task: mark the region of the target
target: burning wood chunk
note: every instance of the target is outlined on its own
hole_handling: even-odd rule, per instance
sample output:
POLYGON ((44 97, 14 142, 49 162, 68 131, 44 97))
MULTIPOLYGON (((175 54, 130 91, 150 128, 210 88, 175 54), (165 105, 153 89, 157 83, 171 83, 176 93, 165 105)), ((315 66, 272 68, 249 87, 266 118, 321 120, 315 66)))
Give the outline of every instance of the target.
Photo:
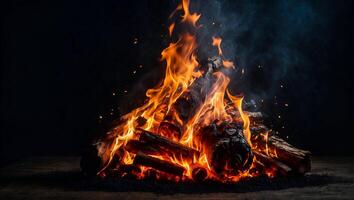
POLYGON ((184 168, 181 166, 179 166, 170 162, 153 157, 142 153, 138 153, 135 157, 134 161, 133 162, 134 165, 141 165, 151 167, 157 170, 158 170, 175 175, 180 176, 182 176, 184 172, 184 168))
POLYGON ((241 171, 248 169, 252 163, 253 159, 253 155, 252 151, 250 147, 247 143, 242 134, 242 129, 239 125, 232 123, 226 123, 219 125, 213 124, 202 129, 198 134, 199 139, 200 139, 204 149, 208 156, 209 162, 214 171, 218 173, 227 172, 233 174, 237 174, 241 171))
POLYGON ((157 149, 160 153, 165 153, 171 156, 174 156, 178 158, 183 157, 181 158, 186 159, 193 160, 194 156, 199 157, 200 153, 200 152, 194 149, 168 139, 168 138, 158 135, 145 131, 143 131, 139 139, 140 141, 145 143, 146 145, 144 146, 149 146, 149 148, 153 148, 157 149))
POLYGON ((287 175, 291 173, 292 171, 292 169, 290 167, 283 163, 271 157, 256 151, 254 153, 257 160, 258 160, 264 165, 264 169, 263 170, 267 171, 267 170, 271 172, 264 172, 267 173, 273 173, 275 172, 280 175, 287 175))
POLYGON ((192 171, 192 176, 193 180, 197 182, 201 182, 205 180, 206 179, 208 174, 207 175, 207 170, 205 168, 201 167, 195 167, 192 171))
MULTIPOLYGON (((285 141, 277 136, 273 135, 262 135, 262 133, 269 132, 265 126, 260 126, 253 130, 259 131, 259 134, 255 134, 251 139, 254 146, 256 146, 258 150, 270 155, 276 159, 289 166, 293 171, 295 173, 303 174, 311 170, 311 158, 310 160, 311 153, 308 151, 302 150, 295 147, 285 141)), ((272 132, 268 133, 271 134, 272 132)))
MULTIPOLYGON (((188 89, 188 90, 183 93, 177 100, 173 105, 171 111, 167 114, 165 118, 164 123, 168 123, 174 125, 173 132, 175 133, 179 133, 179 139, 181 135, 183 129, 183 125, 187 123, 196 113, 197 110, 200 106, 204 102, 206 97, 207 97, 217 80, 213 73, 218 70, 222 67, 222 62, 220 57, 214 57, 209 59, 203 63, 201 67, 204 71, 203 76, 196 79, 188 89)), ((167 125, 162 123, 160 127, 164 125, 167 125)))
POLYGON ((161 122, 158 131, 158 133, 163 136, 170 138, 175 141, 178 141, 182 136, 182 132, 181 127, 178 126, 167 121, 169 120, 166 117, 165 121, 161 122))
POLYGON ((136 140, 130 140, 128 142, 124 148, 129 152, 136 154, 139 152, 141 152, 145 154, 154 155, 158 155, 162 153, 158 150, 160 149, 155 148, 148 144, 144 142, 136 140))
POLYGON ((295 147, 285 141, 277 136, 272 133, 274 132, 262 124, 257 124, 250 127, 252 134, 251 140, 253 145, 257 152, 272 158, 273 159, 279 161, 287 166, 291 168, 292 174, 296 173, 299 174, 303 174, 311 170, 311 158, 310 160, 311 153, 308 151, 302 150, 295 147))

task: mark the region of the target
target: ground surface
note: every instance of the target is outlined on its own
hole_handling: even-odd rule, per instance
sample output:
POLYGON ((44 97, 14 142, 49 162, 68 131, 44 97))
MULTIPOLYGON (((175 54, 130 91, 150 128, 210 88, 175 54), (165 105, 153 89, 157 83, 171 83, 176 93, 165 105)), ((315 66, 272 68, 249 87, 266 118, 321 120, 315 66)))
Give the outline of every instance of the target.
POLYGON ((273 180, 261 178, 232 185, 223 185, 210 183, 206 184, 175 184, 146 181, 120 180, 122 181, 112 180, 88 179, 81 176, 79 165, 79 158, 75 157, 36 157, 26 159, 10 165, 0 168, 0 199, 89 199, 112 199, 116 200, 127 199, 169 199, 173 200, 184 199, 259 199, 354 199, 354 162, 353 157, 343 157, 339 158, 329 157, 321 157, 313 158, 313 171, 304 177, 292 178, 281 178, 273 180))

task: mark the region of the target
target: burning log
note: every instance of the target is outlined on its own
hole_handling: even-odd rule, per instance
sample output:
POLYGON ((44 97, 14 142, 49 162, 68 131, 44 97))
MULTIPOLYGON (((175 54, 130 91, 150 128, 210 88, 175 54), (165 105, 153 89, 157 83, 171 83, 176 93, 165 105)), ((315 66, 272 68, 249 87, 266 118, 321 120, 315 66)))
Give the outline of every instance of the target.
POLYGON ((257 160, 258 160, 263 164, 265 165, 265 168, 270 168, 275 171, 279 173, 277 174, 283 175, 287 175, 291 173, 292 171, 292 169, 290 167, 283 163, 271 157, 256 151, 254 151, 255 156, 257 160))
POLYGON ((199 132, 197 136, 200 140, 202 144, 202 147, 208 155, 208 159, 214 171, 218 173, 225 172, 225 170, 230 172, 236 174, 240 171, 243 171, 249 168, 252 163, 253 159, 253 154, 250 147, 247 143, 242 134, 242 128, 238 125, 233 123, 217 125, 213 123, 212 125, 205 127, 199 132))
POLYGON ((259 149, 264 152, 269 152, 274 157, 278 160, 289 166, 295 173, 303 174, 311 170, 311 160, 310 158, 311 152, 299 149, 293 146, 282 139, 275 135, 267 135, 270 131, 264 126, 258 126, 257 128, 253 128, 255 136, 251 138, 253 145, 259 149), (262 135, 262 133, 267 133, 266 135, 262 135))
POLYGON ((268 138, 268 148, 274 148, 276 152, 277 159, 285 163, 298 173, 303 174, 310 171, 311 169, 311 161, 310 157, 311 153, 308 151, 303 150, 296 148, 288 143, 282 139, 274 135, 273 135, 268 138))
MULTIPOLYGON (((262 123, 263 122, 264 114, 261 112, 257 112, 243 111, 249 118, 252 122, 262 123)), ((238 110, 234 107, 232 102, 229 102, 226 106, 226 108, 225 108, 228 114, 232 116, 234 118, 240 118, 240 114, 238 110)))
POLYGON ((162 153, 159 150, 144 142, 136 140, 131 140, 130 139, 124 148, 126 150, 129 152, 136 154, 139 152, 141 152, 145 154, 154 155, 158 155, 162 153))
POLYGON ((184 168, 181 166, 176 165, 170 162, 153 157, 142 153, 138 153, 135 158, 133 162, 134 165, 141 165, 151 167, 157 170, 161 171, 175 175, 180 176, 182 176, 184 172, 184 168))
POLYGON ((207 170, 205 168, 201 167, 195 167, 192 171, 192 176, 193 180, 197 182, 201 182, 205 180, 206 179, 208 174, 207 175, 207 170))
MULTIPOLYGON (((141 149, 148 148, 150 152, 152 150, 150 149, 155 149, 159 152, 158 154, 165 153, 171 156, 175 156, 180 157, 191 160, 195 157, 193 156, 199 157, 200 153, 200 152, 194 149, 168 139, 168 138, 158 135, 145 131, 143 131, 139 139, 140 141, 145 143, 143 148, 141 149)), ((140 147, 136 148, 140 150, 140 147)), ((155 153, 151 153, 155 155, 157 155, 155 153)))
POLYGON ((204 72, 203 76, 195 80, 191 86, 189 86, 188 90, 181 95, 173 105, 170 112, 166 116, 164 120, 161 124, 159 130, 163 136, 165 132, 172 131, 172 135, 180 139, 182 135, 183 129, 183 125, 187 123, 195 114, 197 110, 200 106, 205 100, 206 96, 210 93, 213 86, 216 82, 217 78, 213 77, 213 72, 214 72, 222 67, 222 61, 220 57, 212 57, 202 64, 202 68, 204 72))

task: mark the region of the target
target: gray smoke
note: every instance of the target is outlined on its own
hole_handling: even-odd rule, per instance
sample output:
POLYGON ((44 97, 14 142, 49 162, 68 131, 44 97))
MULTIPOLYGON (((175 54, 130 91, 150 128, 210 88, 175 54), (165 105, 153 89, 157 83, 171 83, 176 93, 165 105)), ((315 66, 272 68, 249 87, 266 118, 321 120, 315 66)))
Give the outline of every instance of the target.
POLYGON ((328 9, 318 1, 290 1, 286 0, 270 1, 260 1, 238 0, 233 1, 213 0, 191 1, 191 10, 202 14, 200 21, 201 26, 199 39, 200 53, 210 56, 217 53, 215 48, 210 48, 211 44, 211 36, 219 36, 223 39, 222 46, 225 57, 234 61, 238 69, 233 75, 231 88, 235 87, 238 92, 245 92, 247 96, 256 99, 267 99, 272 98, 280 88, 281 83, 286 80, 288 83, 295 79, 302 79, 310 84, 306 87, 311 87, 311 78, 306 67, 311 65, 312 59, 306 51, 306 48, 313 49, 313 43, 320 43, 325 46, 327 42, 322 40, 320 35, 327 34, 325 27, 327 20, 325 11, 328 9), (241 69, 246 73, 242 75, 241 69))

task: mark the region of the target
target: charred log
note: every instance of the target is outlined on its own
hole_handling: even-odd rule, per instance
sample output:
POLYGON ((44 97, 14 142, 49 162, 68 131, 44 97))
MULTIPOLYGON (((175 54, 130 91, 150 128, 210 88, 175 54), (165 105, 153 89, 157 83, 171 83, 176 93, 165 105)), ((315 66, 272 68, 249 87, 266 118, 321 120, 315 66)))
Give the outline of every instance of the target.
POLYGON ((127 145, 123 148, 129 152, 136 154, 139 152, 141 152, 145 154, 152 155, 157 155, 161 154, 161 153, 158 148, 154 148, 154 147, 144 142, 136 140, 131 140, 126 144, 127 145))
POLYGON ((287 165, 296 173, 303 174, 311 170, 311 152, 297 148, 288 143, 284 140, 273 134, 264 126, 259 126, 254 130, 255 136, 251 138, 252 144, 262 151, 265 152, 270 152, 270 154, 278 160, 287 165), (266 132, 270 132, 267 136, 261 134, 266 132))
POLYGON ((285 176, 286 175, 291 174, 292 170, 290 167, 283 163, 271 157, 256 151, 254 151, 255 156, 257 160, 264 164, 264 167, 272 170, 277 172, 277 174, 285 176))
POLYGON ((184 172, 184 168, 182 167, 167 161, 156 158, 142 153, 138 153, 135 157, 133 163, 135 165, 139 165, 151 167, 157 170, 161 171, 175 175, 180 176, 182 176, 184 172))
POLYGON ((200 182, 204 181, 207 177, 207 170, 205 168, 201 167, 195 167, 192 171, 192 177, 195 182, 200 182))
POLYGON ((225 123, 220 125, 213 124, 202 129, 197 135, 203 145, 203 148, 207 154, 209 162, 215 172, 220 173, 224 172, 228 172, 236 174, 249 168, 252 163, 253 159, 253 154, 251 149, 244 138, 242 132, 242 127, 236 124, 230 123, 225 123))
POLYGON ((172 141, 165 137, 151 133, 152 132, 143 131, 139 139, 140 141, 145 143, 148 148, 152 148, 158 150, 160 154, 165 153, 171 156, 172 156, 183 157, 181 158, 192 160, 194 156, 199 157, 200 153, 200 152, 194 149, 176 142, 172 141))

